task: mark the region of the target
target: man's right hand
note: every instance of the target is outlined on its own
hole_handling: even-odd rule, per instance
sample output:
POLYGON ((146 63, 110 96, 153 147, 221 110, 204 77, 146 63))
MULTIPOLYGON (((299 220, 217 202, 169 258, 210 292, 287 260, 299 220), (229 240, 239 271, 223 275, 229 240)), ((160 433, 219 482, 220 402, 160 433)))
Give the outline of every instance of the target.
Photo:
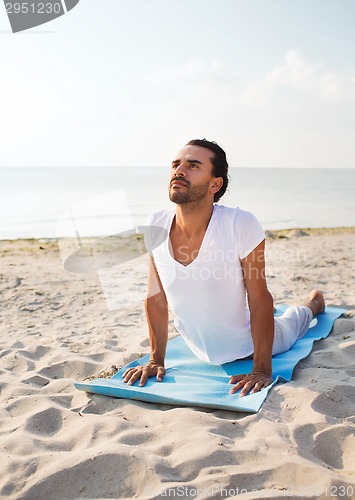
POLYGON ((123 382, 129 385, 133 385, 139 378, 140 380, 138 386, 144 386, 148 378, 152 376, 156 376, 156 381, 161 382, 166 372, 164 365, 157 363, 152 362, 145 365, 139 366, 132 368, 128 369, 123 375, 123 382))

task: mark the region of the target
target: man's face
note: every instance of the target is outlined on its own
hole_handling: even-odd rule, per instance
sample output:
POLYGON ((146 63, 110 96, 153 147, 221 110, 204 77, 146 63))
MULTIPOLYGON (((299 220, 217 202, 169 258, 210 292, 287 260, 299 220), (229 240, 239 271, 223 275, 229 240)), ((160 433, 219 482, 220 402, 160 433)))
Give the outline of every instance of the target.
POLYGON ((211 160, 213 157, 214 153, 208 149, 200 146, 188 145, 181 149, 176 156, 172 163, 172 167, 169 188, 169 197, 172 202, 179 204, 189 203, 199 201, 205 198, 210 194, 214 195, 210 190, 212 183, 215 178, 212 175, 213 166, 211 160))

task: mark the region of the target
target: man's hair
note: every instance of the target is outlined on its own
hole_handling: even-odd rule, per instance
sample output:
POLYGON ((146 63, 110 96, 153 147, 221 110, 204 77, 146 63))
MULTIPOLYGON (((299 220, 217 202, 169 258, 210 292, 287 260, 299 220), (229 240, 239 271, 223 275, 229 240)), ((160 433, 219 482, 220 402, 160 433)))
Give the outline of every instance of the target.
POLYGON ((185 146, 190 145, 203 147, 210 150, 214 153, 213 157, 211 159, 212 167, 212 175, 215 177, 222 177, 223 181, 223 184, 219 191, 214 194, 214 202, 218 202, 219 200, 224 194, 227 188, 229 179, 228 178, 228 164, 225 151, 214 141, 209 141, 205 139, 194 139, 188 142, 185 146))

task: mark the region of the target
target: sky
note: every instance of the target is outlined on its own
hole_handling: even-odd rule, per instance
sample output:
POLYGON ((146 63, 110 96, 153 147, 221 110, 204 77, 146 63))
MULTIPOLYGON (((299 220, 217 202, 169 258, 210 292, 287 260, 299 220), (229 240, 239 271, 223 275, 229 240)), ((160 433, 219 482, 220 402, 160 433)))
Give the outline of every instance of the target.
POLYGON ((0 166, 163 166, 169 164, 179 149, 191 138, 215 140, 225 149, 231 166, 240 167, 355 168, 355 1, 349 0, 80 0, 79 4, 64 16, 28 31, 12 34, 4 5, 0 3, 0 166))

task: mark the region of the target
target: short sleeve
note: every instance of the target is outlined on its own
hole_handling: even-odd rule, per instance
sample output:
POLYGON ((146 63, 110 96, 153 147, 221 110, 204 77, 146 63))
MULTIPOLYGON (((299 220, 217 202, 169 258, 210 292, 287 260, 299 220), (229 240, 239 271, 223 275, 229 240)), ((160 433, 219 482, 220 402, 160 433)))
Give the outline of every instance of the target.
POLYGON ((244 259, 248 255, 265 239, 265 234, 263 229, 260 223, 256 217, 250 212, 239 209, 236 216, 235 221, 235 230, 238 244, 239 248, 239 253, 240 259, 244 259))

